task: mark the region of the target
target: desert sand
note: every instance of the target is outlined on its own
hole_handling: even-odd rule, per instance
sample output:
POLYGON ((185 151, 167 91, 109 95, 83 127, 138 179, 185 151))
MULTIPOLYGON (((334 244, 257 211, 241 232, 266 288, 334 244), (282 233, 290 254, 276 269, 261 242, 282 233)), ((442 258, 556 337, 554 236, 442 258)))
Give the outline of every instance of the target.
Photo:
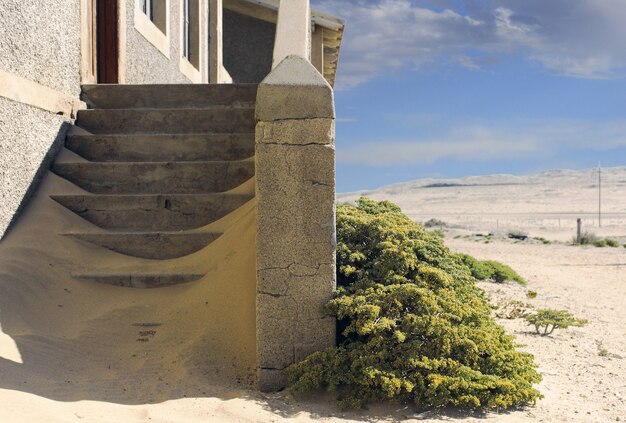
MULTIPOLYGON (((511 422, 626 422, 626 248, 573 247, 566 242, 573 236, 576 216, 584 219, 587 230, 626 241, 626 168, 605 170, 605 220, 602 228, 596 228, 597 196, 593 172, 560 171, 528 176, 493 176, 450 181, 418 181, 366 193, 370 197, 398 202, 415 220, 442 219, 448 247, 485 259, 496 259, 511 265, 527 280, 529 285, 481 283, 496 305, 519 299, 536 307, 565 308, 590 322, 587 326, 556 331, 551 337, 539 337, 520 319, 498 319, 526 350, 534 354, 544 379, 539 388, 545 396, 535 406, 511 411, 466 414, 448 410, 426 413, 407 406, 374 404, 367 410, 343 412, 337 408, 331 396, 321 393, 297 399, 285 393, 261 394, 248 388, 254 343, 241 341, 254 338, 254 289, 241 283, 253 273, 253 252, 240 249, 238 240, 254 233, 253 202, 218 224, 229 228, 220 240, 220 254, 214 244, 176 264, 201 266, 208 274, 203 280, 189 285, 149 291, 123 289, 76 280, 69 276, 85 267, 93 253, 87 243, 77 253, 73 240, 57 235, 80 219, 47 198, 51 192, 76 189, 50 176, 0 248, 0 422, 310 422, 402 421, 511 422), (520 242, 506 238, 508 230, 521 230, 556 242, 547 245, 532 239, 520 242), (233 343, 217 344, 204 335, 219 330, 228 331, 233 343), (234 295, 242 308, 225 307, 234 295), (538 292, 535 299, 526 298, 527 289, 538 292), (446 186, 423 188, 436 183, 446 186)), ((120 266, 130 268, 136 263, 113 252, 100 266, 120 266)), ((358 194, 339 195, 340 200, 357 198, 358 194)))

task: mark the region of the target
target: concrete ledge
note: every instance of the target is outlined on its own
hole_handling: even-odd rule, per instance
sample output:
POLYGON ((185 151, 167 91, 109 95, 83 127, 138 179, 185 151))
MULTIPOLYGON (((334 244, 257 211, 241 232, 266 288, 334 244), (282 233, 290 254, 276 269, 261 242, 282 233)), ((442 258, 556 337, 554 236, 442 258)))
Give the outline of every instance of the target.
POLYGON ((322 118, 335 119, 333 90, 321 74, 305 59, 298 56, 288 56, 262 81, 258 88, 256 114, 257 121, 272 121, 290 119, 309 119, 322 118))
POLYGON ((77 110, 86 108, 86 104, 78 99, 37 83, 7 72, 0 70, 0 96, 15 101, 31 106, 39 108, 70 119, 75 119, 77 110))

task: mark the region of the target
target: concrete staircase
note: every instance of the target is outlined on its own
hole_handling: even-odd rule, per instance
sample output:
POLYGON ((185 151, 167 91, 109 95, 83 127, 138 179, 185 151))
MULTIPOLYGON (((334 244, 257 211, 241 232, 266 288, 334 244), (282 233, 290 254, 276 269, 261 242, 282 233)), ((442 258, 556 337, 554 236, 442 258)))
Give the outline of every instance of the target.
POLYGON ((96 232, 71 232, 66 235, 130 256, 146 259, 145 271, 131 274, 102 274, 80 275, 81 278, 114 285, 141 288, 153 288, 191 282, 202 278, 202 273, 170 274, 153 271, 152 260, 176 259, 199 251, 218 238, 222 234, 202 229, 232 212, 250 200, 254 195, 229 192, 254 177, 254 109, 257 85, 241 84, 237 85, 91 85, 83 87, 83 97, 91 109, 79 111, 76 122, 79 129, 68 135, 65 148, 73 153, 69 160, 58 161, 53 166, 54 173, 85 190, 89 194, 52 196, 54 200, 101 229, 96 232))

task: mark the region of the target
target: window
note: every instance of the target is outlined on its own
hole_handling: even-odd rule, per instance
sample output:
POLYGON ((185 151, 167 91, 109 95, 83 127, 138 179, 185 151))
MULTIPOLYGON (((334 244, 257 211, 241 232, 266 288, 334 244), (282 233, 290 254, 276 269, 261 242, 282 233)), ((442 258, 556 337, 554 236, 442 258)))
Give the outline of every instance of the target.
POLYGON ((170 0, 136 0, 134 23, 135 29, 164 55, 169 58, 170 56, 169 29, 170 0))
POLYGON ((200 7, 200 0, 181 0, 181 56, 180 69, 183 74, 193 82, 201 82, 201 62, 200 39, 201 30, 200 23, 201 10, 200 7))
POLYGON ((167 36, 167 27, 166 23, 168 11, 167 12, 168 5, 166 0, 141 0, 141 9, 146 16, 152 21, 157 28, 167 36))

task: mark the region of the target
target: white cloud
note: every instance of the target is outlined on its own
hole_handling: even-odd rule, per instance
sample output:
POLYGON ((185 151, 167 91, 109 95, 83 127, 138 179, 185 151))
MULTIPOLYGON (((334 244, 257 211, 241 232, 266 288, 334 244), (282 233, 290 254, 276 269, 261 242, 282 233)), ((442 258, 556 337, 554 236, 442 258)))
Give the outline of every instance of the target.
POLYGON ((460 3, 446 0, 314 0, 314 7, 347 19, 347 26, 339 65, 338 86, 344 88, 356 85, 396 68, 417 68, 441 60, 474 69, 485 65, 466 52, 491 56, 506 52, 520 51, 530 59, 541 62, 546 68, 558 74, 587 78, 610 78, 626 76, 626 50, 623 46, 626 35, 626 3, 622 0, 464 0, 460 3))
POLYGON ((605 122, 559 121, 528 121, 513 124, 506 127, 497 127, 471 126, 461 127, 437 137, 412 140, 389 140, 354 144, 349 148, 338 148, 338 161, 342 163, 375 166, 381 166, 431 164, 441 160, 454 159, 476 162, 552 156, 561 152, 565 149, 579 149, 608 150, 619 147, 626 147, 626 121, 605 122))

